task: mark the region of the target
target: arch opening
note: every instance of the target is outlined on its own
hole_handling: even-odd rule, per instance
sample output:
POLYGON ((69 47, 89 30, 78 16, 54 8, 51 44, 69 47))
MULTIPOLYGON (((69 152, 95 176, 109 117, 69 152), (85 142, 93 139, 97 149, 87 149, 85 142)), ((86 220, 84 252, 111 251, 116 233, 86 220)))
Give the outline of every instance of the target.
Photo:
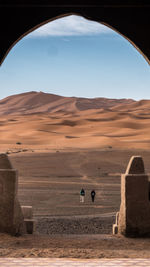
MULTIPOLYGON (((97 151, 94 151, 95 155, 94 156, 94 163, 93 161, 93 155, 89 152, 88 159, 88 163, 84 161, 85 160, 81 157, 80 157, 82 153, 86 155, 82 152, 79 153, 78 158, 81 159, 82 163, 82 168, 85 173, 85 169, 87 169, 87 171, 90 166, 91 167, 96 169, 94 175, 97 176, 97 185, 98 183, 99 176, 103 174, 103 182, 105 182, 106 175, 111 181, 113 174, 111 177, 111 172, 105 169, 105 163, 104 165, 104 169, 101 170, 101 166, 99 166, 99 163, 95 163, 96 162, 96 158, 98 155, 97 151)), ((83 109, 84 120, 86 123, 89 122, 91 127, 97 127, 96 124, 102 122, 104 128, 104 123, 108 124, 108 122, 111 123, 115 120, 113 115, 118 112, 115 110, 113 110, 111 115, 112 116, 108 117, 107 116, 103 111, 99 113, 100 115, 100 119, 97 115, 97 109, 96 112, 92 114, 95 117, 91 117, 92 113, 90 110, 90 114, 84 114, 84 110, 83 109), (91 125, 95 123, 95 126, 91 125)), ((71 129, 71 130, 76 127, 79 114, 73 114, 74 120, 70 119, 69 115, 64 113, 63 114, 63 121, 59 121, 59 117, 54 118, 54 116, 47 118, 51 119, 51 125, 55 125, 57 129, 61 126, 67 127, 71 129), (58 121, 54 123, 55 118, 58 121)), ((116 141, 118 142, 119 137, 124 137, 123 133, 118 131, 114 134, 111 134, 111 129, 108 130, 110 130, 109 134, 106 134, 106 132, 100 133, 98 131, 94 134, 92 133, 95 138, 97 137, 97 138, 101 137, 102 139, 103 144, 107 143, 106 151, 106 152, 110 152, 110 157, 112 157, 112 151, 113 145, 108 143, 111 137, 115 137, 113 138, 118 140, 116 141), (107 138, 107 142, 106 141, 107 138)), ((69 141, 70 147, 73 143, 73 140, 78 140, 78 136, 75 135, 71 133, 67 130, 67 132, 64 139, 65 140, 69 141)), ((84 181, 85 178, 88 186, 91 182, 91 178, 87 178, 87 175, 84 173, 79 171, 79 176, 76 172, 77 179, 81 177, 80 183, 86 182, 84 181)), ((136 129, 137 125, 135 122, 134 125, 132 120, 131 121, 120 124, 119 127, 120 129, 123 125, 125 125, 125 129, 133 129, 131 130, 136 129)), ((61 158, 62 154, 60 152, 58 147, 55 152, 57 156, 57 161, 58 159, 58 155, 60 155, 60 162, 63 162, 63 158, 61 158)), ((87 138, 87 142, 88 144, 89 139, 92 144, 90 137, 85 134, 87 130, 85 124, 85 130, 83 135, 84 139, 87 138)), ((120 114, 119 115, 117 119, 119 120, 120 118, 119 116, 123 116, 127 114, 127 110, 122 109, 120 114)), ((15 119, 11 119, 10 122, 12 125, 14 122, 15 127, 18 123, 17 118, 18 114, 15 119)), ((40 129, 37 130, 40 132, 45 132, 49 134, 50 131, 46 129, 44 127, 40 129)), ((129 130, 127 136, 131 137, 130 143, 131 145, 133 136, 130 130, 129 130)), ((68 168, 70 159, 70 155, 68 155, 68 157, 66 161, 67 162, 66 169, 68 168)), ((65 171, 65 175, 60 175, 62 180, 64 177, 61 176, 64 176, 68 178, 69 178, 71 174, 67 175, 65 171)), ((43 123, 46 118, 47 117, 41 116, 40 119, 43 123)), ((18 140, 17 141, 16 145, 20 146, 23 143, 18 140)), ((52 134, 56 134, 56 137, 59 131, 56 133, 54 128, 52 131, 52 134)), ((82 124, 83 123, 79 123, 78 126, 78 131, 79 131, 82 124)), ((77 164, 76 159, 73 163, 73 166, 77 166, 75 165, 80 163, 78 162, 77 164)), ((46 179, 42 183, 42 187, 44 182, 47 186, 48 182, 46 179)), ((77 193, 74 192, 74 196, 79 199, 77 193)), ((138 114, 134 114, 133 117, 131 115, 131 119, 135 116, 136 119, 138 114)), ((99 197, 101 197, 101 204, 102 202, 102 196, 104 199, 104 194, 103 194, 99 197)), ((59 213, 61 209, 62 211, 62 206, 60 204, 59 209, 59 213)), ((119 179, 119 175, 115 173, 115 174, 118 180, 119 179)), ((126 147, 126 140, 124 143, 124 147, 126 147)), ((39 92, 41 98, 43 97, 41 92, 40 94, 39 92)), ((47 197, 45 197, 45 202, 47 202, 47 197)), ((64 203, 64 206, 69 204, 68 203, 64 203)), ((57 200, 59 201, 59 197, 57 196, 57 200)), ((36 92, 32 92, 33 95, 36 92)), ((131 105, 127 106, 131 108, 131 105)), ((28 122, 28 116, 26 116, 28 122)), ((58 115, 60 113, 56 113, 55 115, 57 114, 58 115)), ((113 165, 115 165, 114 162, 113 160, 113 165)), ((118 184, 117 182, 117 188, 119 185, 118 184)), ((45 177, 46 178, 47 175, 46 173, 45 177)), ((127 104, 132 104, 133 103, 129 103, 127 104)), ((34 127, 32 130, 33 130, 34 133, 34 127)), ((27 152, 25 151, 20 151, 23 152, 27 152)), ((72 172, 72 169, 69 171, 72 172)), ((65 181, 62 182, 65 184, 65 181)), ((143 142, 141 145, 143 146, 143 142)), ((96 144, 95 149, 97 145, 98 144, 96 144)), ((10 152, 11 155, 11 151, 7 151, 10 152)), ((99 155, 103 155, 103 152, 102 154, 99 155)), ((40 158, 39 161, 37 162, 40 162, 40 158)), ((36 175, 38 176, 37 172, 36 175)), ((87 190, 91 190, 91 187, 90 189, 87 190)), ((98 143, 97 140, 96 143, 98 143)), ((31 123, 32 125, 32 120, 31 123)), ((27 148, 22 148, 25 149, 27 148)), ((108 158, 108 153, 107 156, 108 158)), ((105 162, 101 163, 102 164, 105 162)))
POLYGON ((138 46, 136 43, 137 42, 132 41, 132 38, 129 38, 128 36, 118 29, 117 28, 118 25, 115 26, 117 27, 112 26, 111 23, 108 23, 103 20, 99 19, 100 18, 94 19, 87 15, 83 14, 79 12, 66 12, 68 13, 59 14, 59 15, 43 21, 38 24, 37 24, 30 28, 25 32, 21 35, 19 36, 17 40, 15 40, 6 52, 3 58, 2 58, 0 63, 2 64, 5 59, 12 48, 24 37, 35 30, 44 25, 48 23, 56 20, 62 18, 73 15, 78 16, 80 16, 90 21, 94 21, 101 24, 106 26, 122 36, 123 37, 134 46, 137 51, 143 56, 148 63, 149 64, 150 64, 150 60, 138 46))

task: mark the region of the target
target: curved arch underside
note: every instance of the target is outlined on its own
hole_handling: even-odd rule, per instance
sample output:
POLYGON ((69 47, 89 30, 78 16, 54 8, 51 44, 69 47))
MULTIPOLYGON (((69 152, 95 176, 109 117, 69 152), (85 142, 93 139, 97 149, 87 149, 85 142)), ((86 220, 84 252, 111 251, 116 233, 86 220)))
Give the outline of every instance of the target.
POLYGON ((149 17, 150 11, 150 7, 149 0, 103 0, 99 1, 89 0, 72 1, 58 0, 0 0, 0 34, 0 64, 1 64, 10 50, 21 38, 41 25, 56 18, 71 14, 80 15, 88 19, 102 23, 110 27, 118 32, 131 42, 145 58, 150 65, 150 21, 149 17))

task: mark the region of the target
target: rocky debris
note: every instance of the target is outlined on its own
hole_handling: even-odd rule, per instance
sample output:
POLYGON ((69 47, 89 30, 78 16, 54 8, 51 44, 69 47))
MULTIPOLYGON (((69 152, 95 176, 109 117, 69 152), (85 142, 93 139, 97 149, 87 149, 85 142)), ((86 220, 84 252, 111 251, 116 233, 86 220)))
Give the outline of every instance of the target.
POLYGON ((73 217, 73 216, 69 218, 61 217, 49 217, 37 218, 36 221, 36 232, 40 234, 52 235, 59 234, 111 234, 112 232, 112 224, 113 224, 115 220, 115 216, 103 217, 87 217, 89 216, 83 218, 79 217, 73 217))

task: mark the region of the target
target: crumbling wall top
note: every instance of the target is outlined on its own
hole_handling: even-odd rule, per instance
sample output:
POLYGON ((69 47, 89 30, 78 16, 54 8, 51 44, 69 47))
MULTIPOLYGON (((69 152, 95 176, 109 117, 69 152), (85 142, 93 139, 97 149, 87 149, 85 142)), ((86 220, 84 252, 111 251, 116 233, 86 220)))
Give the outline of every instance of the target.
POLYGON ((127 167, 125 175, 126 174, 145 174, 145 171, 144 164, 143 160, 141 156, 132 156, 129 162, 127 167))
POLYGON ((8 154, 1 153, 0 156, 0 169, 13 169, 12 165, 7 155, 8 154))

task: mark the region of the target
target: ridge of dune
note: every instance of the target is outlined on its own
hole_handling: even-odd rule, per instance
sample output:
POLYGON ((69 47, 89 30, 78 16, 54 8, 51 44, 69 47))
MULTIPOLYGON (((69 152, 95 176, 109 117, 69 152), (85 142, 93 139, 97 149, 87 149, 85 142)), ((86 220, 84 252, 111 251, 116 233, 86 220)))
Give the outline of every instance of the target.
POLYGON ((74 113, 79 111, 83 111, 91 109, 104 109, 104 110, 113 108, 116 106, 125 105, 130 105, 135 104, 135 100, 129 99, 119 99, 97 98, 92 98, 70 97, 66 97, 48 93, 31 91, 33 92, 29 92, 20 94, 9 96, 1 100, 0 101, 0 115, 5 115, 12 114, 17 115, 30 114, 39 113, 62 112, 74 113))
POLYGON ((124 111, 132 112, 141 111, 145 110, 144 111, 150 110, 150 100, 147 100, 143 99, 141 100, 129 103, 128 104, 124 103, 117 105, 112 108, 113 110, 117 111, 117 110, 125 112, 124 111))

